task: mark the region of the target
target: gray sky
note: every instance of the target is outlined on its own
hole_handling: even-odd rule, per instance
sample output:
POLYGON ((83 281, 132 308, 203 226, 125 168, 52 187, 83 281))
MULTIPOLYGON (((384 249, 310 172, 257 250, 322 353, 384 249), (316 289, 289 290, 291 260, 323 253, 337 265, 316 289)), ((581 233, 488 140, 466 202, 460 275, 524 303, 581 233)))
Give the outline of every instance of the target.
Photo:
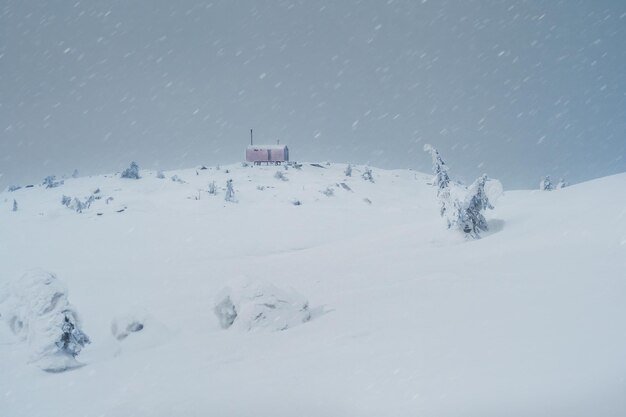
POLYGON ((386 168, 430 169, 429 157, 421 150, 426 142, 438 147, 449 164, 452 176, 467 181, 484 172, 503 181, 505 188, 536 188, 541 175, 563 176, 573 183, 626 170, 626 2, 621 0, 515 1, 303 1, 73 1, 0 0, 0 174, 0 188, 14 183, 39 182, 47 174, 68 175, 76 168, 84 175, 122 170, 133 159, 143 168, 170 169, 240 161, 252 127, 258 142, 287 143, 293 160, 367 163, 386 168))

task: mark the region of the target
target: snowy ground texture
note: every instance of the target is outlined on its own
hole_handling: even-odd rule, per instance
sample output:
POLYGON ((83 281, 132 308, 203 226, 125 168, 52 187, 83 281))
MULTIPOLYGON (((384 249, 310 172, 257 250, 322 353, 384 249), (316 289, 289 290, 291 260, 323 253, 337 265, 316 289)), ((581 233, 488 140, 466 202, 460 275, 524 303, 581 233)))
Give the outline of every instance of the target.
POLYGON ((70 179, 56 188, 35 187, 0 193, 0 285, 7 286, 33 267, 54 273, 67 289, 67 303, 80 315, 82 328, 91 341, 76 358, 83 366, 61 373, 43 372, 33 361, 27 342, 13 334, 3 322, 0 328, 0 417, 137 416, 408 416, 626 416, 626 174, 608 177, 553 192, 507 191, 487 215, 491 232, 473 242, 445 229, 429 175, 404 170, 388 171, 373 168, 373 183, 360 178, 365 167, 354 166, 351 178, 344 175, 345 164, 303 165, 301 169, 235 165, 167 172, 160 180, 156 172, 140 171, 141 180, 123 179, 116 175, 70 179), (223 201, 227 179, 232 179, 237 203, 223 201), (206 191, 215 180, 215 195, 206 191), (19 210, 11 212, 14 198, 19 210))

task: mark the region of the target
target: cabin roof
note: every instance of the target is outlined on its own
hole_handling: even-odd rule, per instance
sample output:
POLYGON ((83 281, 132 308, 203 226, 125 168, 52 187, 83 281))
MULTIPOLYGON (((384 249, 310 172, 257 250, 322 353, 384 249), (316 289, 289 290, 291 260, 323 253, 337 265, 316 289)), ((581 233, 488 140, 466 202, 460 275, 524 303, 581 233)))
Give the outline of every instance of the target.
POLYGON ((248 145, 247 148, 249 150, 260 149, 279 150, 283 150, 288 147, 285 145, 274 144, 270 145, 265 145, 262 144, 258 145, 248 145))

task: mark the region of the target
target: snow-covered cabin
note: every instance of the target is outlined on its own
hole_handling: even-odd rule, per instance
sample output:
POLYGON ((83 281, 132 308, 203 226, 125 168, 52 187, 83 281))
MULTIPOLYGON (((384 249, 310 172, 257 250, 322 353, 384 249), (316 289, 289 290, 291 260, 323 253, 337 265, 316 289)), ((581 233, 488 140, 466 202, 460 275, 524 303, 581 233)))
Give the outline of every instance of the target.
POLYGON ((289 151, 287 145, 249 145, 246 150, 246 161, 256 164, 267 163, 273 163, 278 164, 289 161, 289 151))

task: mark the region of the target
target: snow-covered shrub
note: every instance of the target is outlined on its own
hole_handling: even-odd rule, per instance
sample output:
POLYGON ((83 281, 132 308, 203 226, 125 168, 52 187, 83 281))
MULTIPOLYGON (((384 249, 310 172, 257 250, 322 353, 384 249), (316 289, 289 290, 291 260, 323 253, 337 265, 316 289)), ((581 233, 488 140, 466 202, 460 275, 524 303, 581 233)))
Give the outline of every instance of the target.
POLYGON ((208 184, 207 192, 211 195, 216 195, 217 193, 217 187, 215 181, 212 181, 212 182, 208 184))
POLYGON ((274 178, 278 179, 282 181, 288 181, 288 179, 286 175, 281 171, 277 171, 274 175, 274 178))
POLYGON ((540 181, 539 188, 542 191, 550 191, 554 190, 554 186, 551 180, 550 176, 545 176, 545 178, 540 181))
POLYGON ((129 167, 124 170, 121 174, 121 178, 135 179, 139 179, 141 178, 139 174, 139 167, 137 163, 133 161, 132 161, 129 167))
POLYGON ((12 206, 12 211, 14 212, 18 211, 18 204, 16 200, 14 198, 12 206))
POLYGON ((222 328, 226 329, 231 328, 247 331, 259 329, 274 331, 285 330, 289 328, 307 322, 312 318, 307 299, 293 290, 284 290, 267 283, 256 282, 252 283, 235 284, 225 288, 217 295, 214 311, 217 316, 222 328))
POLYGON ((118 343, 119 351, 138 350, 155 347, 164 343, 171 339, 172 332, 161 322, 144 309, 140 307, 132 307, 115 315, 112 320, 110 329, 112 335, 118 343))
POLYGON ((147 316, 145 312, 141 311, 135 311, 115 316, 111 323, 111 334, 118 340, 122 340, 129 336, 131 333, 135 333, 143 330, 144 329, 147 316))
POLYGON ((74 169, 73 173, 72 174, 72 178, 77 178, 79 177, 79 173, 78 169, 74 169))
POLYGON ((559 181, 556 186, 556 189, 561 189, 567 187, 569 184, 562 178, 560 178, 559 181))
POLYGON ((66 207, 69 207, 72 201, 72 198, 69 196, 63 195, 61 200, 61 204, 66 207))
POLYGON ((82 213, 82 212, 90 207, 95 198, 92 194, 84 200, 86 201, 82 201, 77 198, 74 198, 72 202, 68 207, 69 208, 77 212, 78 213, 82 213))
POLYGON ((42 185, 47 189, 50 188, 55 188, 60 186, 64 184, 64 180, 58 180, 57 181, 56 176, 52 175, 44 178, 42 185))
POLYGON ((81 329, 81 323, 75 308, 68 302, 66 286, 53 274, 40 270, 27 271, 22 277, 7 284, 0 295, 0 316, 6 322, 13 333, 29 347, 30 361, 44 370, 52 372, 64 371, 81 365, 75 358, 86 344, 91 343, 88 337, 81 329))
POLYGON ((365 167, 364 171, 361 176, 365 180, 374 183, 374 180, 372 171, 369 167, 365 167))
POLYGON ((12 185, 8 187, 7 191, 9 192, 13 192, 22 188, 21 186, 17 185, 12 185))
POLYGON ((233 183, 232 179, 228 179, 226 183, 226 186, 225 201, 230 202, 237 202, 235 195, 235 192, 233 187, 233 183))
POLYGON ((351 177, 352 175, 352 167, 349 163, 344 172, 344 173, 346 176, 351 177))
POLYGON ((161 179, 165 179, 165 175, 163 171, 159 170, 156 174, 156 178, 161 179))
POLYGON ((327 188, 321 191, 320 192, 328 197, 330 197, 334 196, 334 189, 330 187, 327 187, 327 188))
POLYGON ((185 181, 179 177, 177 176, 179 175, 173 175, 171 178, 171 179, 173 182, 177 182, 181 184, 185 183, 185 181))

